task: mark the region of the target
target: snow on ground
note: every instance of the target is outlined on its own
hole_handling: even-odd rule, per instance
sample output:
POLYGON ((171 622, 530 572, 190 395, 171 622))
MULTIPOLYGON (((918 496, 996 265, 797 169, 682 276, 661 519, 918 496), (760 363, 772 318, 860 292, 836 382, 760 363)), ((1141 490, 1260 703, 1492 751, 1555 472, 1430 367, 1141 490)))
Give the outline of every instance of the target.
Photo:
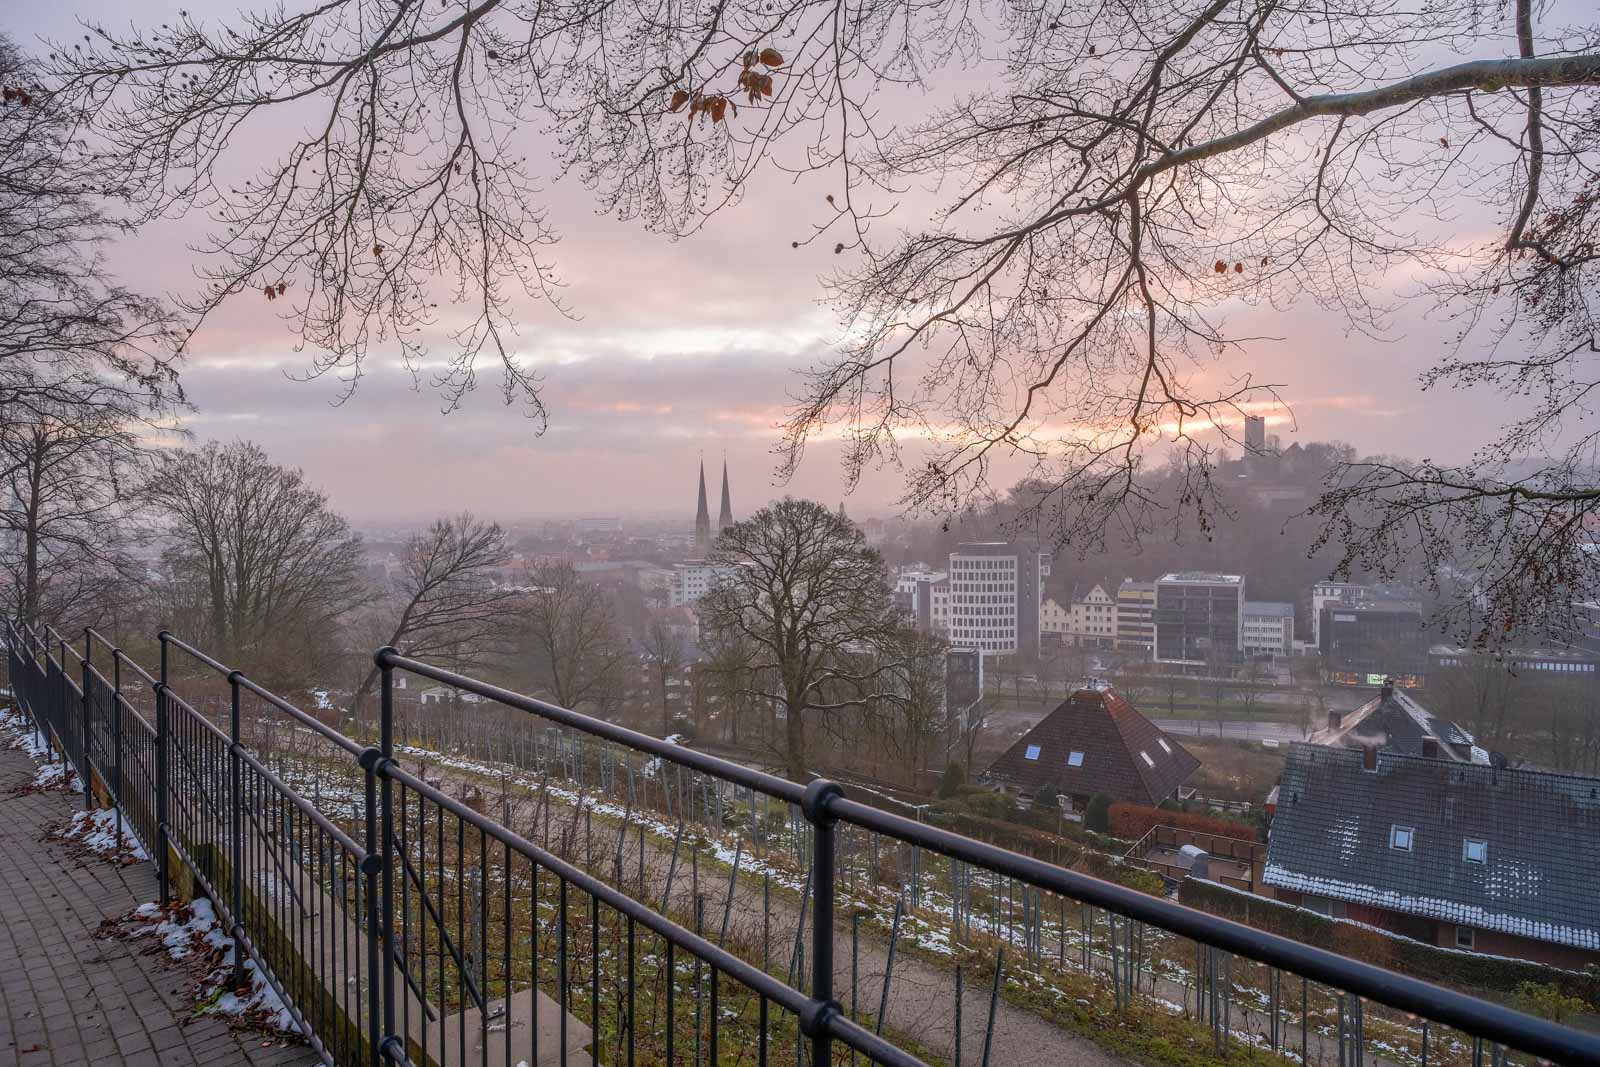
POLYGON ((155 903, 140 904, 123 926, 130 937, 157 937, 171 959, 178 961, 204 961, 208 964, 198 982, 196 996, 202 1011, 234 1017, 268 1030, 292 1033, 299 1032, 291 1014, 252 959, 244 963, 249 988, 238 991, 231 988, 233 941, 224 934, 211 902, 201 897, 189 905, 174 904, 165 909, 155 903))
POLYGON ((41 765, 32 785, 37 789, 69 788, 81 794, 83 787, 76 774, 64 761, 53 760, 51 751, 34 728, 29 718, 16 708, 0 708, 0 733, 4 734, 7 747, 23 751, 41 765))
POLYGON ((92 811, 79 811, 75 813, 69 826, 54 835, 62 839, 76 842, 93 852, 123 863, 146 860, 150 858, 126 820, 122 820, 119 839, 117 813, 111 809, 99 809, 92 811))

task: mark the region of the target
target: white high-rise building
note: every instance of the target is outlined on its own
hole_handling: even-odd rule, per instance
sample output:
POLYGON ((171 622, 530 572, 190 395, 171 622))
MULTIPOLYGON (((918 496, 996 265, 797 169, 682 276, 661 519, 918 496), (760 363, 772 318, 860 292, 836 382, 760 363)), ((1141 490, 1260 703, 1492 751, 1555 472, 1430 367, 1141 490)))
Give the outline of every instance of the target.
POLYGON ((1043 598, 1043 578, 1049 575, 1051 554, 1038 548, 1002 542, 962 543, 949 557, 949 624, 945 634, 954 647, 977 649, 984 653, 1038 655, 1040 638, 1040 609, 1043 598))
POLYGON ((669 601, 671 607, 692 607, 721 580, 733 572, 736 565, 705 560, 689 560, 672 566, 672 582, 669 601))

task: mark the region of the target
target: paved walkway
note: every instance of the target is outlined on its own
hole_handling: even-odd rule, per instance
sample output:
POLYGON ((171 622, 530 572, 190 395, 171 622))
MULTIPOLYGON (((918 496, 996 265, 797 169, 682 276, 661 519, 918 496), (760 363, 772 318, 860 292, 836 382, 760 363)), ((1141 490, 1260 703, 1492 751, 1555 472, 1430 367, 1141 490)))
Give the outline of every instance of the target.
POLYGON ((9 737, 0 735, 0 1067, 37 1067, 93 1064, 97 1067, 179 1067, 248 1064, 257 1067, 287 1067, 320 1062, 304 1044, 269 1041, 254 1032, 234 1032, 222 1016, 195 1016, 188 996, 190 977, 160 953, 147 953, 148 942, 96 936, 103 921, 127 915, 137 904, 158 899, 157 876, 149 863, 120 867, 97 857, 83 857, 45 835, 67 823, 82 795, 51 791, 18 795, 14 790, 31 782, 37 767, 25 753, 8 747, 9 737))

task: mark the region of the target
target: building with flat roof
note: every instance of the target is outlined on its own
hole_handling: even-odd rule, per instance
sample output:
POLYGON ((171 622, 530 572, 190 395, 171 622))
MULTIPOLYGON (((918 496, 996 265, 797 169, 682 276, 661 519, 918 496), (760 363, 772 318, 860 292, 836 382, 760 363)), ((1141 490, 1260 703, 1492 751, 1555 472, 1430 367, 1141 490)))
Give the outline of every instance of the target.
POLYGON ((1040 611, 1043 600, 1043 581, 1050 573, 1051 553, 1036 547, 1003 542, 962 543, 949 557, 949 625, 945 634, 953 646, 976 649, 987 654, 1036 656, 1040 646, 1040 611))
POLYGON ((1154 614, 1156 598, 1156 582, 1124 578, 1119 586, 1116 595, 1116 649, 1138 653, 1145 659, 1152 658, 1154 647, 1154 614))
POLYGON ((669 606, 673 608, 692 607, 721 581, 736 571, 738 565, 699 559, 675 564, 672 568, 672 584, 670 592, 669 606))
POLYGON ((1330 602, 1323 606, 1320 623, 1320 649, 1329 681, 1336 684, 1380 686, 1390 677, 1402 688, 1420 687, 1426 675, 1428 647, 1421 604, 1415 600, 1368 598, 1359 600, 1330 602))
POLYGON ((1289 656, 1294 652, 1294 604, 1282 602, 1245 601, 1240 631, 1240 646, 1244 656, 1289 656))
POLYGON ((1209 572, 1187 571, 1167 574, 1156 580, 1156 598, 1153 616, 1155 652, 1156 662, 1196 667, 1215 666, 1231 667, 1240 660, 1245 581, 1242 576, 1209 572))

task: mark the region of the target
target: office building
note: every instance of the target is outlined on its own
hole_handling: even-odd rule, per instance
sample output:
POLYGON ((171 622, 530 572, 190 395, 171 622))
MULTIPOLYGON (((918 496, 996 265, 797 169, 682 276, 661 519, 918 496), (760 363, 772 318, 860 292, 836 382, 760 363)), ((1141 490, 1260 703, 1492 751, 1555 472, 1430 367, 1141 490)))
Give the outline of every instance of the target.
POLYGON ((1291 655, 1294 649, 1294 607, 1291 603, 1246 601, 1240 634, 1241 649, 1245 656, 1270 656, 1274 658, 1291 655))
POLYGON ((945 635, 953 646, 1002 655, 1037 655, 1040 644, 1040 611, 1043 600, 1043 580, 1049 573, 1051 554, 1039 548, 1002 542, 963 543, 949 556, 949 625, 945 635))
POLYGON ((1230 668, 1239 661, 1244 601, 1244 577, 1237 575, 1190 571, 1167 574, 1157 580, 1154 619, 1155 658, 1157 662, 1194 667, 1230 668))
POLYGON ((1337 684, 1378 686, 1391 676, 1400 687, 1419 687, 1426 673, 1428 648, 1420 603, 1412 600, 1368 598, 1359 600, 1330 602, 1322 607, 1319 625, 1320 648, 1329 681, 1337 684))

